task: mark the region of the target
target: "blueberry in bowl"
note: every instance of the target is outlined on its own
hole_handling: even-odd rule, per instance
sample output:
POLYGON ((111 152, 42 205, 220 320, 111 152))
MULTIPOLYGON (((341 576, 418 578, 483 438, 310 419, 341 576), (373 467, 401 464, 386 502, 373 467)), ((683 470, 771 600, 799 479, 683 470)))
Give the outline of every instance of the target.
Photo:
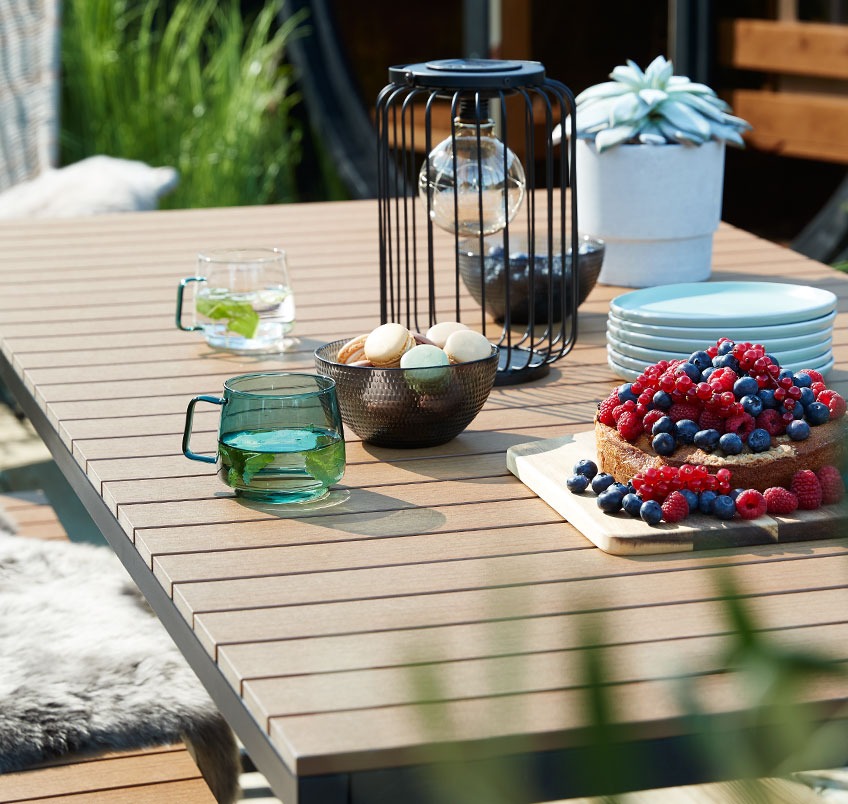
MULTIPOLYGON (((462 239, 459 244, 459 268, 462 281, 473 298, 500 324, 506 319, 508 296, 510 324, 527 324, 539 324, 561 321, 563 309, 570 306, 572 255, 569 243, 564 250, 556 237, 550 247, 546 236, 537 234, 535 249, 529 249, 526 235, 510 233, 507 252, 502 232, 484 239, 482 253, 479 238, 462 239)), ((577 306, 581 304, 595 285, 602 266, 605 248, 602 240, 581 235, 578 239, 578 285, 577 306)))

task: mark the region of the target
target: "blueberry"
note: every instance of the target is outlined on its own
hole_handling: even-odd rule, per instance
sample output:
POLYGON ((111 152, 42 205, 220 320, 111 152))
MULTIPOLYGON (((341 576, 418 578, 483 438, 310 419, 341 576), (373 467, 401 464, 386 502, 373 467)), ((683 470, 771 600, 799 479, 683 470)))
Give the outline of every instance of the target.
POLYGON ((682 419, 676 422, 677 431, 676 435, 678 443, 686 445, 693 443, 695 435, 699 429, 697 423, 689 419, 682 419))
POLYGON ((731 490, 728 494, 733 501, 737 500, 736 499, 745 489, 739 487, 731 490))
POLYGON ((736 513, 735 501, 730 495, 718 495, 713 502, 713 514, 719 518, 727 520, 732 518, 736 513))
POLYGON ((712 366, 712 359, 706 351, 700 350, 691 354, 688 359, 688 362, 696 366, 702 373, 704 369, 712 366))
POLYGON ((741 453, 744 445, 740 436, 735 433, 725 433, 720 436, 719 441, 719 448, 727 455, 737 455, 741 453))
POLYGON ((651 431, 652 435, 663 433, 671 434, 672 436, 676 435, 676 425, 670 417, 666 416, 662 416, 654 422, 651 431))
POLYGON ((632 487, 628 484, 624 484, 619 482, 617 482, 608 487, 608 490, 615 490, 620 491, 623 496, 632 491, 632 487))
MULTIPOLYGON (((810 387, 802 387, 798 402, 805 408, 816 401, 814 393, 810 387)), ((808 375, 799 375, 803 377, 808 375)))
POLYGON ((575 474, 570 476, 566 480, 566 486, 569 491, 576 494, 581 494, 588 488, 590 480, 585 474, 575 474))
POLYGON ((794 381, 794 373, 789 369, 783 368, 785 369, 781 369, 777 377, 778 381, 786 379, 790 379, 794 381))
POLYGON ((829 420, 830 414, 829 408, 824 403, 816 401, 807 406, 805 413, 805 417, 808 423, 812 426, 817 426, 825 423, 829 420))
POLYGON ((717 355, 713 360, 713 366, 719 368, 729 368, 738 373, 739 367, 738 360, 731 354, 724 354, 722 355, 717 355))
POLYGON ((678 372, 682 371, 687 376, 694 382, 696 383, 701 381, 701 370, 698 366, 691 362, 685 362, 678 367, 678 372))
POLYGON ((662 509, 659 503, 655 500, 649 500, 642 503, 639 514, 641 519, 649 525, 654 525, 659 523, 662 519, 662 509))
POLYGON ((756 428, 749 433, 747 440, 747 445, 753 452, 757 453, 767 451, 771 446, 771 437, 768 431, 763 428, 756 428))
POLYGON ((727 354, 732 351, 735 345, 735 342, 729 340, 725 341, 718 345, 717 350, 717 355, 722 356, 727 354))
POLYGON ((700 493, 698 506, 698 510, 702 513, 707 514, 713 514, 714 505, 717 495, 715 491, 709 490, 705 490, 700 493))
POLYGON ((606 490, 611 485, 616 481, 611 474, 600 472, 591 481, 591 488, 594 493, 599 494, 606 490))
POLYGON ((759 390, 759 386, 755 378, 748 376, 743 376, 735 381, 733 388, 734 395, 738 400, 745 396, 757 394, 759 390))
POLYGON ((810 375, 805 373, 798 373, 793 375, 793 384, 798 387, 803 388, 809 388, 812 384, 812 379, 810 375))
POLYGON ((654 436, 651 442, 652 447, 657 454, 663 456, 669 456, 675 451, 676 443, 676 439, 672 434, 665 432, 661 432, 654 436))
POLYGON ((712 373, 716 370, 716 367, 711 365, 702 371, 702 381, 707 381, 712 373))
POLYGON ((627 493, 622 500, 622 506, 626 513, 633 517, 639 516, 641 507, 643 503, 641 497, 634 493, 627 493))
POLYGON ((755 394, 743 396, 740 401, 744 411, 755 418, 763 411, 763 403, 759 396, 755 394))
POLYGON ((595 477, 598 471, 598 468, 594 461, 587 459, 581 459, 573 466, 573 472, 577 474, 586 476, 588 480, 590 480, 595 477))
POLYGON ((597 506, 607 513, 615 513, 621 509, 624 494, 618 488, 609 488, 597 496, 597 506))
POLYGON ((693 443, 698 447, 708 452, 712 452, 719 444, 720 435, 717 430, 710 428, 697 431, 694 436, 693 443))
POLYGON ((770 389, 762 389, 757 393, 762 402, 765 409, 774 409, 778 407, 778 403, 774 395, 774 390, 770 389))
POLYGON ((629 400, 638 401, 638 397, 631 389, 632 383, 625 383, 618 387, 617 394, 620 402, 623 403, 629 400))
POLYGON ((811 432, 809 424, 803 420, 794 420, 786 427, 786 432, 790 439, 794 441, 801 441, 807 439, 811 432))
POLYGON ((652 401, 655 408, 666 410, 670 408, 673 401, 671 396, 667 392, 659 390, 653 396, 652 401))
POLYGON ((699 502, 699 495, 691 490, 685 488, 680 490, 681 493, 687 501, 690 513, 694 512, 698 508, 699 502))

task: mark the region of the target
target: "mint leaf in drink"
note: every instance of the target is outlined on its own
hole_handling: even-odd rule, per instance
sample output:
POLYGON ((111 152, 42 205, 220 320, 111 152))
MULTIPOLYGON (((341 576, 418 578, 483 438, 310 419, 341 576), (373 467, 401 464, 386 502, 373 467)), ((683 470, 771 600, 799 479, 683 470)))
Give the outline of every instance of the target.
POLYGON ((228 468, 227 477, 227 483, 231 486, 237 486, 241 481, 245 485, 249 485, 254 476, 274 460, 274 453, 247 452, 220 442, 219 450, 223 465, 228 468))
POLYGON ((314 479, 327 486, 337 482, 340 478, 340 468, 344 467, 345 459, 345 442, 340 439, 333 439, 322 433, 318 438, 318 448, 310 450, 305 453, 305 469, 314 479))
POLYGON ((212 320, 227 319, 227 329, 249 339, 254 337, 259 325, 259 316, 250 303, 241 301, 236 301, 225 297, 217 299, 199 297, 196 301, 196 308, 198 313, 212 320))

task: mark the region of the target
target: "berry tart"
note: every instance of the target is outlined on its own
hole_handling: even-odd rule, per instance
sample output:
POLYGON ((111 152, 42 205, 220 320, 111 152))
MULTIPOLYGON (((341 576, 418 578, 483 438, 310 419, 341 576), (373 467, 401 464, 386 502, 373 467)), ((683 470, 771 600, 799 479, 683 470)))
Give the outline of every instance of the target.
MULTIPOLYGON (((821 373, 807 368, 796 373, 782 368, 762 345, 723 339, 684 360, 662 361, 647 367, 635 381, 618 386, 600 403, 594 425, 599 469, 623 484, 668 470, 663 468, 703 467, 710 475, 729 476, 732 487, 762 491, 782 487, 788 490, 799 472, 844 465, 848 422, 844 397, 825 386, 821 373)), ((749 505, 752 512, 764 505, 758 498, 749 505)))

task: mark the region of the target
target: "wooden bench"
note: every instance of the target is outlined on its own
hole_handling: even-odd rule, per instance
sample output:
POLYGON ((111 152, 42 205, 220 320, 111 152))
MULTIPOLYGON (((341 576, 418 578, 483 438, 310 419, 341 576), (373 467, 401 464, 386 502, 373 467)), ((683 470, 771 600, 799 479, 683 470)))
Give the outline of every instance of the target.
MULTIPOLYGON (((14 773, 0 774, 0 804, 36 801, 40 804, 65 803, 107 804, 214 804, 215 799, 185 745, 179 743, 136 750, 67 756, 55 761, 14 773)), ((67 534, 45 495, 40 490, 0 494, 0 507, 17 526, 18 536, 45 539, 67 539, 67 534)))

